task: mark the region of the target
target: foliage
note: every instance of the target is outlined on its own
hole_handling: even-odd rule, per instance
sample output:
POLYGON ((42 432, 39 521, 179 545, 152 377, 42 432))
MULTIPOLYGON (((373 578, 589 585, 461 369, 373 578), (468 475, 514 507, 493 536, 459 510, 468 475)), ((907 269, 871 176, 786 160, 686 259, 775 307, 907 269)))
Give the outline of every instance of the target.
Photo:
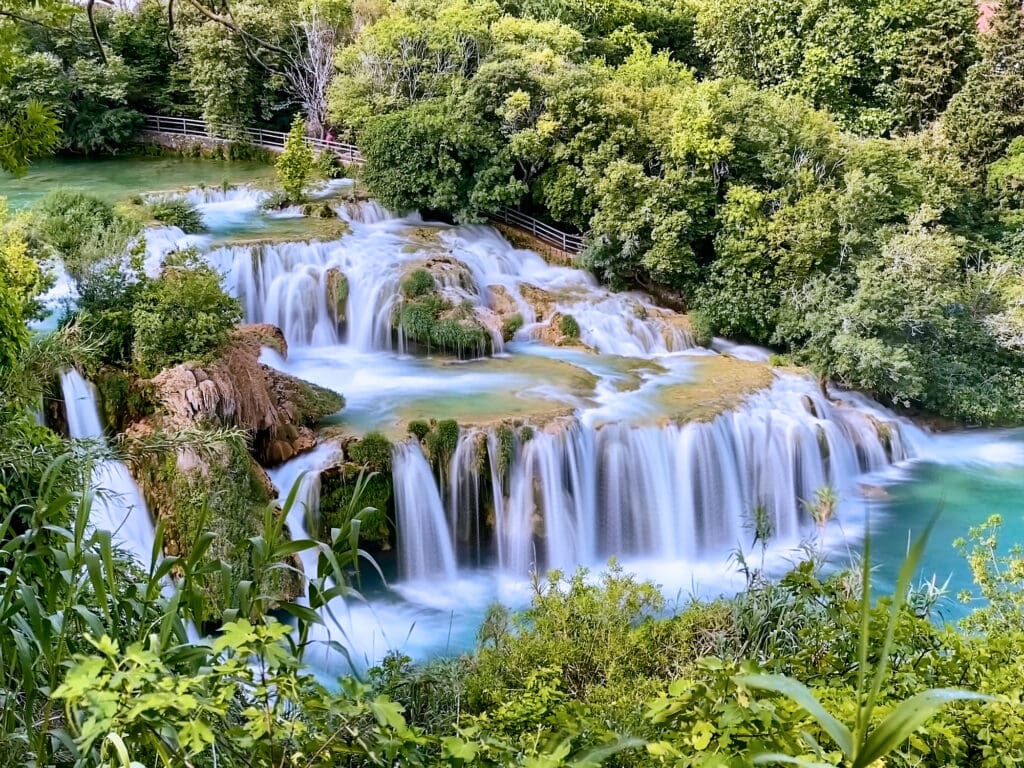
POLYGON ((217 352, 227 340, 229 332, 242 318, 240 304, 223 291, 220 275, 207 265, 189 254, 182 254, 178 260, 166 260, 160 276, 149 283, 134 308, 132 318, 135 331, 133 343, 133 358, 141 371, 152 374, 183 361, 206 359, 217 352))
POLYGON ((126 248, 130 238, 138 231, 138 225, 120 214, 108 203, 86 193, 57 190, 42 198, 33 209, 32 236, 61 259, 68 274, 77 280, 82 279, 89 270, 107 257, 120 255, 126 248))
POLYGON ((301 117, 297 115, 285 140, 284 150, 275 163, 278 179, 290 202, 299 202, 303 200, 305 187, 313 174, 315 160, 312 148, 306 142, 306 123, 301 117))
POLYGON ((405 340, 421 345, 429 352, 435 350, 455 354, 461 357, 478 357, 488 353, 492 343, 490 334, 476 315, 472 304, 468 302, 455 303, 441 294, 434 277, 427 269, 419 268, 410 272, 401 283, 402 300, 394 305, 392 312, 392 325, 405 340))
POLYGON ((718 3, 701 3, 697 14, 700 43, 717 76, 741 76, 762 86, 805 97, 818 107, 826 108, 848 126, 862 132, 879 133, 923 126, 936 118, 963 81, 976 53, 975 30, 977 11, 974 2, 929 0, 893 2, 840 2, 825 4, 795 0, 759 0, 753 3, 729 0, 718 3))
POLYGON ((380 432, 371 432, 348 447, 348 453, 351 459, 372 472, 384 473, 389 472, 391 468, 392 446, 389 440, 380 432))
POLYGON ((176 198, 169 198, 155 200, 147 205, 147 211, 152 218, 167 225, 179 227, 187 234, 195 234, 205 231, 205 226, 201 215, 196 206, 184 199, 176 198))

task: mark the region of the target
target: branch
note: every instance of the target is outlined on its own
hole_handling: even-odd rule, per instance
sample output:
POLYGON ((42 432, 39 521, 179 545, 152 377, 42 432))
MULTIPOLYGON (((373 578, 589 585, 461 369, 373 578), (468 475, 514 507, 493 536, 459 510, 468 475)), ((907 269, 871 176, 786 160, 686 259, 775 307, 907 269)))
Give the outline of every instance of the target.
POLYGON ((220 15, 209 9, 198 0, 187 0, 197 11, 210 20, 221 25, 239 35, 244 41, 250 39, 268 50, 288 56, 288 52, 275 44, 265 41, 241 28, 234 19, 226 2, 225 6, 228 10, 229 16, 220 15))
POLYGON ((62 27, 54 26, 39 20, 17 14, 11 11, 0 9, 0 17, 4 17, 9 18, 15 21, 40 27, 51 31, 62 32, 67 31, 62 27))
POLYGON ((103 46, 95 21, 93 13, 94 10, 95 0, 87 0, 86 9, 86 13, 91 31, 101 60, 104 65, 108 64, 107 58, 103 46))

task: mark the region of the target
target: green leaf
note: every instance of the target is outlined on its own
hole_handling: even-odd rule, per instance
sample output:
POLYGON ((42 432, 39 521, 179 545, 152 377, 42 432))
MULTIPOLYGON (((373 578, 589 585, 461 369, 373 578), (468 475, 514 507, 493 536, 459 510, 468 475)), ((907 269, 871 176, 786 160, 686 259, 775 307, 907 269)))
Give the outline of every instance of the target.
POLYGON ((932 717, 944 706, 955 701, 966 700, 993 701, 993 697, 973 692, 950 689, 933 689, 916 695, 900 703, 872 732, 856 755, 852 768, 866 768, 888 754, 906 740, 919 727, 932 717))
POLYGON ((846 755, 853 755, 853 737, 848 728, 827 712, 811 691, 803 684, 786 676, 761 674, 757 675, 741 675, 734 678, 738 683, 753 688, 771 691, 784 695, 812 715, 846 755))
POLYGON ((794 757, 782 754, 772 753, 767 753, 756 756, 753 760, 753 765, 763 765, 784 764, 800 766, 803 768, 836 768, 831 764, 810 761, 803 758, 794 757))

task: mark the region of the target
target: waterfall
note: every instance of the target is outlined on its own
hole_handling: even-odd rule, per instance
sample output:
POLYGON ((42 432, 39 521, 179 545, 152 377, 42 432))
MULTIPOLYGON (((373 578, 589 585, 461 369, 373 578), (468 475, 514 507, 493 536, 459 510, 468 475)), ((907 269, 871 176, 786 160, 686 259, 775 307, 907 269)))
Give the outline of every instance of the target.
MULTIPOLYGON (((482 497, 492 499, 496 558, 502 570, 521 575, 533 568, 571 568, 578 564, 598 564, 609 556, 689 561, 718 557, 751 539, 751 516, 762 505, 772 519, 776 540, 795 544, 811 522, 806 507, 826 484, 847 500, 857 496, 856 478, 912 456, 906 433, 917 429, 879 408, 870 409, 860 402, 827 400, 809 379, 783 374, 771 389, 753 395, 744 405, 707 422, 659 425, 634 424, 626 421, 594 425, 584 417, 539 433, 516 448, 507 474, 495 467, 497 437, 491 431, 482 440, 478 430, 464 431, 450 469, 451 507, 429 512, 434 525, 464 520, 467 506, 480 514, 482 497)), ((447 537, 433 529, 430 534, 438 541, 471 545, 453 529, 447 537)), ((427 502, 421 499, 415 519, 425 519, 427 502)))
MULTIPOLYGON (((148 567, 152 559, 155 534, 153 524, 141 492, 124 463, 113 459, 104 459, 96 463, 93 469, 92 486, 98 492, 90 512, 90 525, 95 529, 111 532, 114 543, 131 553, 142 566, 148 567)), ((77 440, 87 440, 105 444, 105 438, 98 413, 96 396, 92 387, 76 370, 72 369, 60 375, 68 420, 70 436, 77 440)))
POLYGON ((430 578, 449 579, 456 575, 456 560, 444 507, 431 469, 418 443, 405 443, 396 447, 393 458, 394 464, 393 476, 397 517, 398 545, 403 579, 415 580, 430 578))

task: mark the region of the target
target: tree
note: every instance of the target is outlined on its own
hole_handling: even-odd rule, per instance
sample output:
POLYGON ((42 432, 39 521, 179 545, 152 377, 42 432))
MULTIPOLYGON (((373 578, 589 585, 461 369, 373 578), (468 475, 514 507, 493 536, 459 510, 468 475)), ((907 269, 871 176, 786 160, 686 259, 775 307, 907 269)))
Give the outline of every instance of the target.
POLYGON ((160 276, 149 284, 143 295, 139 297, 133 313, 133 322, 135 329, 133 355, 137 365, 144 374, 152 375, 167 367, 190 360, 202 360, 217 352, 227 340, 229 332, 242 319, 240 304, 224 292, 219 274, 192 254, 186 252, 166 260, 160 276))
POLYGON ((970 69, 964 86, 951 101, 943 120, 943 128, 964 164, 975 171, 977 180, 982 181, 984 167, 1004 153, 1013 137, 1024 135, 1024 111, 1020 106, 1024 101, 1024 11, 1018 3, 1007 1, 998 4, 990 21, 988 30, 981 35, 981 60, 970 69))
POLYGON ((302 116, 297 115, 286 138, 284 148, 275 165, 278 178, 288 199, 292 202, 302 202, 305 187, 313 172, 315 161, 313 150, 306 140, 306 123, 302 116))
POLYGON ((326 129, 328 108, 328 88, 335 74, 334 53, 352 24, 352 9, 348 0, 306 0, 299 7, 299 20, 291 26, 293 38, 291 48, 296 52, 289 58, 285 71, 285 78, 289 89, 296 99, 307 121, 307 128, 311 135, 322 137, 326 129))

